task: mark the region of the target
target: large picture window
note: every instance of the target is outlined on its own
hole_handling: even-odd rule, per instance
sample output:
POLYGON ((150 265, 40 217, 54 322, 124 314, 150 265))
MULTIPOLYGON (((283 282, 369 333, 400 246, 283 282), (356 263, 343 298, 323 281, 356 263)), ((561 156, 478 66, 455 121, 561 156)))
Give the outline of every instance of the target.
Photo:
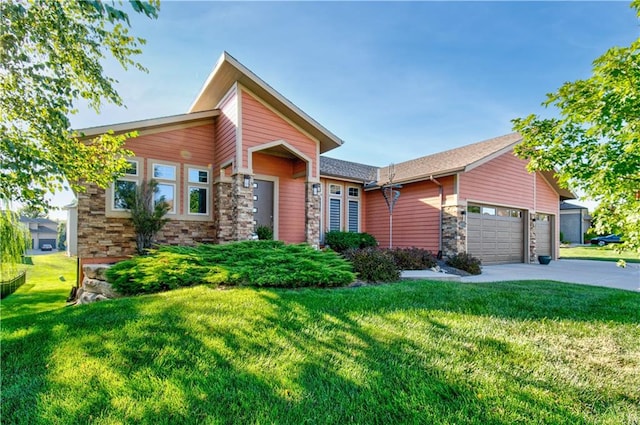
POLYGON ((209 191, 210 183, 209 170, 197 168, 188 167, 188 176, 187 180, 188 184, 187 190, 188 196, 188 214, 195 215, 209 215, 209 191))
POLYGON ((136 190, 139 183, 139 161, 132 159, 127 161, 129 165, 123 176, 114 182, 112 188, 112 194, 113 192, 111 209, 115 211, 128 211, 127 198, 136 190))
POLYGON ((152 163, 152 178, 158 182, 156 193, 154 195, 154 205, 163 201, 169 205, 169 214, 176 214, 176 204, 177 206, 176 196, 177 166, 160 163, 152 163))

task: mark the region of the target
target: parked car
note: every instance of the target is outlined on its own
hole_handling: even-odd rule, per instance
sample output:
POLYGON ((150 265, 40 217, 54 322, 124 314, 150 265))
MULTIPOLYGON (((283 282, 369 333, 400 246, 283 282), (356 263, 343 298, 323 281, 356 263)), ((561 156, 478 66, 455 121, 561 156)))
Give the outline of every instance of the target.
POLYGON ((51 244, 42 244, 41 249, 41 251, 52 251, 53 248, 51 244))
POLYGON ((603 246, 612 243, 621 243, 622 241, 620 236, 618 235, 612 234, 605 236, 601 236, 591 239, 591 244, 596 245, 603 246))

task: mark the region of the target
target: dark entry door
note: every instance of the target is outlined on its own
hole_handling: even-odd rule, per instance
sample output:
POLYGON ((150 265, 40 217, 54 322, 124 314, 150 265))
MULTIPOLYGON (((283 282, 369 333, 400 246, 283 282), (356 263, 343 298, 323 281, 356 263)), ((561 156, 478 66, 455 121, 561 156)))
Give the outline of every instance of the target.
POLYGON ((254 200, 254 219, 256 227, 261 226, 266 226, 273 230, 274 200, 274 184, 272 181, 254 180, 254 186, 253 190, 254 200))

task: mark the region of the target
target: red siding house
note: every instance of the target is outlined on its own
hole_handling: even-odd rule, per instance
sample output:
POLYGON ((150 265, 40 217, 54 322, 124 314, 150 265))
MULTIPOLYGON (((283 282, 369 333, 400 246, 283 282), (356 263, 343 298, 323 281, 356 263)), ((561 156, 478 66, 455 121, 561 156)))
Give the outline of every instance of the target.
POLYGON ((221 57, 188 112, 181 115, 79 130, 87 140, 110 130, 119 133, 137 130, 140 136, 128 140, 125 147, 133 152, 128 172, 105 190, 88 184, 86 192, 77 193, 77 250, 81 264, 118 261, 135 253, 134 233, 118 192, 152 178, 159 182, 159 194, 170 203, 169 222, 158 235, 157 242, 167 244, 219 243, 250 239, 259 225, 273 229, 274 238, 291 243, 305 242, 318 247, 326 230, 338 230, 373 233, 382 246, 422 247, 447 256, 457 252, 470 252, 487 263, 532 261, 540 253, 557 257, 559 200, 574 198, 571 193, 558 187, 552 175, 526 172, 526 162, 515 157, 511 151, 521 138, 513 134, 397 164, 392 169, 334 159, 321 155, 341 146, 342 141, 225 52, 221 57), (389 210, 382 194, 390 183, 399 185, 400 195, 393 211, 393 226, 390 230, 389 210))

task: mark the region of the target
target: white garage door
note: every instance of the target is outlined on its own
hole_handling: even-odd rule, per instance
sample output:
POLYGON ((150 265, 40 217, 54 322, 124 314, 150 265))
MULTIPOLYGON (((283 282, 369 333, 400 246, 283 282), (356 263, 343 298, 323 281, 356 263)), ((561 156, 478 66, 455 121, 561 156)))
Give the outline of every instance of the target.
POLYGON ((537 255, 552 255, 552 224, 551 216, 547 214, 536 214, 536 221, 535 225, 536 237, 536 251, 537 255))
POLYGON ((468 205, 467 234, 467 249, 470 254, 480 259, 483 264, 514 263, 524 262, 524 243, 523 214, 522 210, 486 205, 468 205))

